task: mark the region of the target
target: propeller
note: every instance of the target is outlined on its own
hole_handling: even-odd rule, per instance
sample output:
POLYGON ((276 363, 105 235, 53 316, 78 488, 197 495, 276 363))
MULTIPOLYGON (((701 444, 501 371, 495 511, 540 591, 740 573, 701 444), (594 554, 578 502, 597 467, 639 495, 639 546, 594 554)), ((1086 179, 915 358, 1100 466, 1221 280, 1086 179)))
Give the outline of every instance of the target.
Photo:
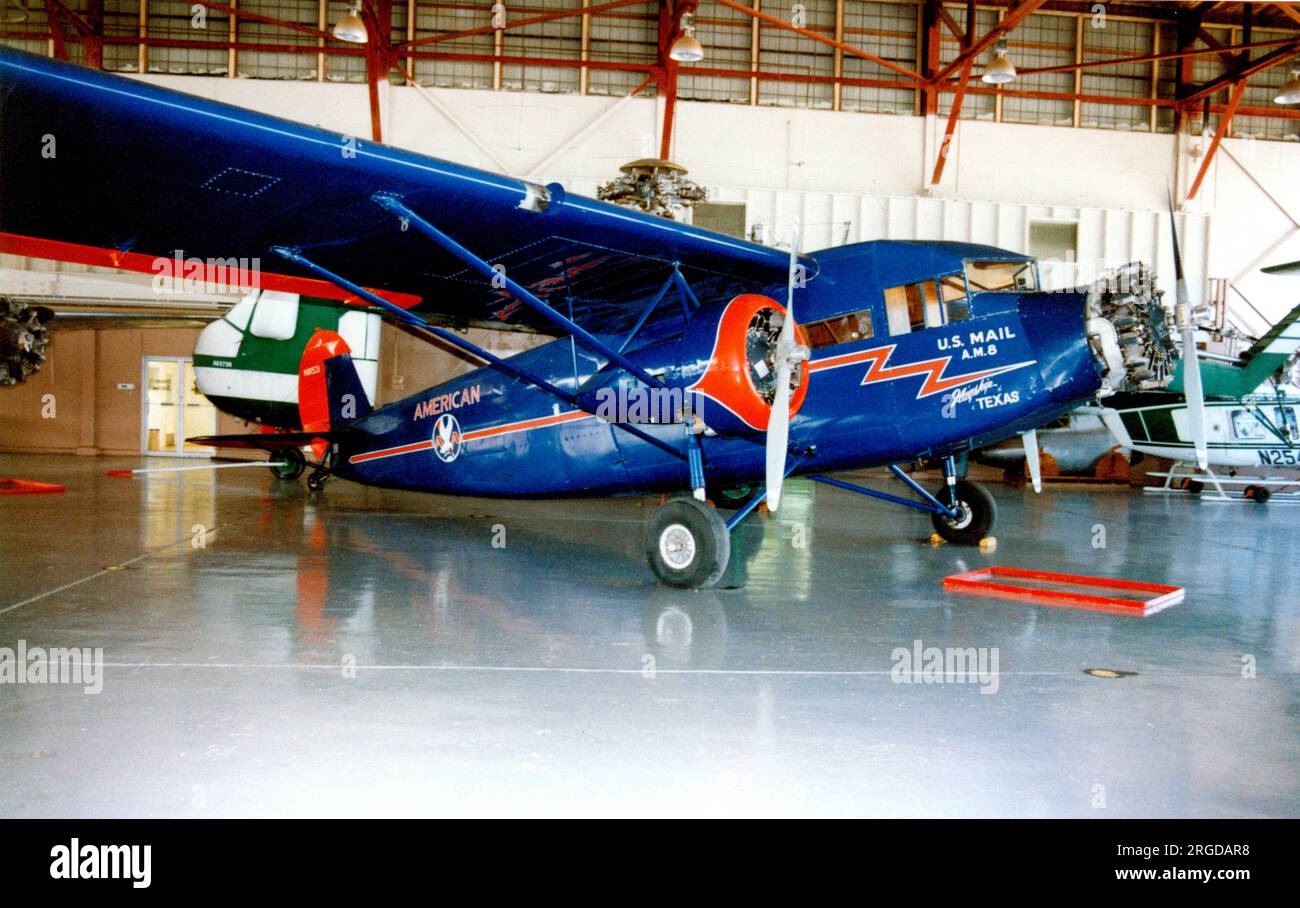
POLYGON ((1040 454, 1037 430, 1033 429, 1022 434, 1022 441, 1026 457, 1026 465, 1030 476, 1032 487, 1037 494, 1042 492, 1042 480, 1040 454))
POLYGON ((796 334, 793 301, 798 268, 799 222, 795 219, 791 244, 787 288, 786 310, 774 355, 776 378, 775 393, 770 412, 766 438, 766 469, 765 473, 766 503, 769 511, 775 512, 779 506, 782 483, 785 475, 789 433, 790 404, 791 396, 790 381, 794 369, 799 363, 808 359, 810 354, 808 348, 800 345, 796 334))
POLYGON ((1208 466, 1207 436, 1202 378, 1196 344, 1196 332, 1197 328, 1189 302, 1174 214, 1172 194, 1170 200, 1170 211, 1176 284, 1175 320, 1182 333, 1183 379, 1184 393, 1187 405, 1187 412, 1198 468, 1204 471, 1208 466))

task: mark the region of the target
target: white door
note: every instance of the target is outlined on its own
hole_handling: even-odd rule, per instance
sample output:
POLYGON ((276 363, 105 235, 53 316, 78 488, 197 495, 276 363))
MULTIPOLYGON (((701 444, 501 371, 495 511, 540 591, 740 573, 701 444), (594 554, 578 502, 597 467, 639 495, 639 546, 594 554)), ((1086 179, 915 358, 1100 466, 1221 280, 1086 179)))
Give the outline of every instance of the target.
POLYGON ((142 370, 143 404, 141 448, 144 454, 170 456, 208 456, 213 449, 187 444, 184 439, 191 436, 215 433, 216 410, 209 400, 198 390, 192 361, 182 357, 145 357, 142 370))

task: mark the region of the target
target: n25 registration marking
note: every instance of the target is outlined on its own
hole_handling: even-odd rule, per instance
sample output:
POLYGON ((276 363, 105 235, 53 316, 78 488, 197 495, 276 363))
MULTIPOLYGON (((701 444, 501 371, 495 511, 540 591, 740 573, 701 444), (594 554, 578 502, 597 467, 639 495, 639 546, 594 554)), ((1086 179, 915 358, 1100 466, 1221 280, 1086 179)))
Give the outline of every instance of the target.
POLYGON ((1300 453, 1295 449, 1260 449, 1258 453, 1260 465, 1267 466, 1300 466, 1300 453))

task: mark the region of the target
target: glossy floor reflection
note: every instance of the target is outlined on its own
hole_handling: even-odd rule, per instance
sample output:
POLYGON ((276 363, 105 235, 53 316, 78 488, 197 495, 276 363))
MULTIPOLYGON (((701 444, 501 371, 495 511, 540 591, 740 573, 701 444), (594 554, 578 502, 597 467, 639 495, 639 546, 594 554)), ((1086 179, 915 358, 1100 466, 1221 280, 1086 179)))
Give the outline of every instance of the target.
POLYGON ((68 684, 0 684, 0 816, 564 815, 1300 816, 1300 629, 1296 585, 1300 508, 1168 501, 1117 490, 1053 489, 1041 497, 995 484, 1001 515, 996 554, 930 544, 927 518, 831 489, 795 482, 779 519, 754 519, 740 531, 726 588, 697 594, 660 588, 650 577, 639 548, 645 501, 533 502, 473 500, 376 491, 336 482, 319 496, 255 468, 120 480, 103 476, 125 460, 0 456, 0 474, 66 483, 64 495, 0 496, 0 647, 103 647, 104 690, 91 696, 68 684), (1145 620, 942 593, 942 576, 991 563, 1185 584, 1187 602, 1145 620), (920 646, 987 648, 998 674, 974 683, 893 683, 894 651, 920 646), (1089 667, 1137 673, 1112 680, 1083 674, 1089 667))

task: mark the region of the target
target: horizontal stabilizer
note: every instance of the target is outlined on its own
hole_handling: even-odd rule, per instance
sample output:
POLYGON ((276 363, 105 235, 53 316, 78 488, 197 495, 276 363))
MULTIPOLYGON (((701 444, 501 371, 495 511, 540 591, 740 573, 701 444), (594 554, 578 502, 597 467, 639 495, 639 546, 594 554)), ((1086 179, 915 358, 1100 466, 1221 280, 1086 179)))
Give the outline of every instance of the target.
POLYGON ((219 447, 274 451, 304 447, 318 441, 331 442, 339 440, 348 434, 347 429, 317 432, 275 433, 252 433, 225 435, 201 436, 186 439, 187 444, 209 447, 219 447))

